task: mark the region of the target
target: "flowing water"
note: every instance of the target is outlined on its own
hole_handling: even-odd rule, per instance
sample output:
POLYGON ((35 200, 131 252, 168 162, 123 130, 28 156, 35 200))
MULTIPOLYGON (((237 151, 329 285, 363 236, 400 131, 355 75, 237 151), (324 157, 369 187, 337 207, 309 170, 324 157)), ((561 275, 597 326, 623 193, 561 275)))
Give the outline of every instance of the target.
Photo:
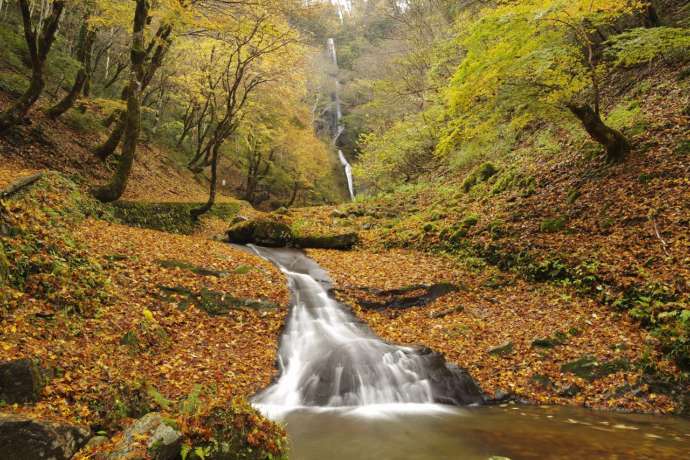
POLYGON ((426 348, 396 346, 380 340, 343 305, 330 296, 331 283, 326 272, 300 251, 289 249, 270 249, 251 246, 252 251, 276 264, 287 277, 292 297, 292 308, 281 341, 278 364, 280 375, 274 383, 254 398, 253 404, 267 416, 286 423, 291 445, 291 458, 296 460, 437 459, 487 459, 495 455, 515 459, 587 459, 591 458, 634 459, 690 459, 690 422, 679 418, 613 414, 572 408, 519 406, 483 407, 480 391, 465 371, 444 362, 442 356, 426 348))
MULTIPOLYGON (((328 51, 334 70, 333 76, 334 82, 333 101, 334 105, 333 116, 333 144, 337 145, 338 140, 345 130, 341 122, 342 116, 342 112, 340 96, 340 83, 338 79, 338 63, 335 42, 333 38, 329 38, 327 43, 328 51)), ((338 150, 338 154, 339 160, 343 166, 347 181, 349 195, 351 200, 355 198, 354 184, 352 168, 342 150, 338 150)))

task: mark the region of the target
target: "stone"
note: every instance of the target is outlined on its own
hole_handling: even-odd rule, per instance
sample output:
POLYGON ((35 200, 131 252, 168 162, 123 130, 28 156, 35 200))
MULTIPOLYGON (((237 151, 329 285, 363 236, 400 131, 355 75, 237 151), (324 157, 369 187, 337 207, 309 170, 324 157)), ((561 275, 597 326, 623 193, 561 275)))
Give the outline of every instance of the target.
POLYGON ((29 359, 16 360, 0 363, 0 401, 10 404, 20 403, 19 404, 35 402, 39 400, 44 384, 39 365, 29 359))
POLYGON ((584 356, 576 360, 566 363, 561 366, 561 371, 565 373, 571 373, 581 378, 592 381, 620 371, 629 370, 630 364, 626 359, 618 359, 604 362, 600 362, 594 357, 588 356, 584 356))
POLYGON ((507 355, 512 353, 514 349, 513 341, 509 341, 500 345, 490 348, 487 352, 491 355, 502 356, 507 355))
POLYGON ((165 423, 164 418, 158 412, 151 412, 142 417, 126 429, 120 442, 104 458, 108 460, 136 460, 140 459, 167 460, 174 460, 179 456, 181 448, 182 438, 179 432, 165 423))
POLYGON ((250 220, 246 217, 241 215, 234 216, 230 223, 233 225, 250 220))
POLYGON ((558 395, 562 397, 573 397, 580 393, 581 389, 578 385, 574 384, 570 384, 563 387, 558 391, 558 395))
POLYGON ((348 250, 358 243, 359 239, 358 235, 353 232, 348 233, 331 235, 319 235, 296 237, 294 239, 294 246, 302 248, 333 249, 348 250))
POLYGON ((539 387, 543 389, 549 389, 553 387, 553 383, 549 377, 544 375, 539 374, 536 374, 532 375, 531 380, 533 382, 539 387))
POLYGON ((109 442, 109 438, 106 436, 102 436, 98 435, 93 437, 88 441, 84 447, 84 450, 88 450, 95 449, 103 445, 108 442, 109 442))
POLYGON ((258 219, 243 221, 232 226, 227 232, 228 240, 230 243, 243 244, 256 244, 268 247, 283 247, 288 245, 292 242, 293 236, 291 228, 285 223, 269 219, 262 218, 258 219))
POLYGON ((11 453, 11 460, 35 460, 40 459, 67 460, 73 457, 75 453, 83 447, 91 436, 89 428, 55 422, 37 420, 14 415, 0 415, 0 456, 11 453))
POLYGON ((493 401, 496 403, 500 403, 507 402, 513 399, 513 394, 510 392, 501 389, 497 389, 494 394, 493 401))
POLYGON ((551 348, 555 347, 556 343, 550 338, 546 338, 542 339, 536 339, 532 341, 532 345, 533 347, 546 348, 551 348))

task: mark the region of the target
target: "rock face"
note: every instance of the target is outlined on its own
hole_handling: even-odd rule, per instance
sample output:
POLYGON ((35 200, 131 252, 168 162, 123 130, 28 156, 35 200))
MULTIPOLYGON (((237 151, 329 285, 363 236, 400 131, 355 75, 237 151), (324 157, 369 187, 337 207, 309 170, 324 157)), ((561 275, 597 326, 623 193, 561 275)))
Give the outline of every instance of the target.
POLYGON ((163 417, 158 413, 152 412, 139 419, 125 431, 122 439, 111 452, 105 455, 103 460, 136 460, 140 459, 167 460, 175 460, 180 453, 182 439, 180 433, 165 423, 163 417))
POLYGON ((29 359, 18 360, 0 363, 0 400, 10 404, 18 403, 20 404, 34 402, 38 401, 44 384, 39 366, 29 359))
POLYGON ((0 457, 15 460, 36 460, 41 459, 68 460, 90 439, 90 432, 87 428, 46 421, 40 421, 12 415, 0 415, 0 457))

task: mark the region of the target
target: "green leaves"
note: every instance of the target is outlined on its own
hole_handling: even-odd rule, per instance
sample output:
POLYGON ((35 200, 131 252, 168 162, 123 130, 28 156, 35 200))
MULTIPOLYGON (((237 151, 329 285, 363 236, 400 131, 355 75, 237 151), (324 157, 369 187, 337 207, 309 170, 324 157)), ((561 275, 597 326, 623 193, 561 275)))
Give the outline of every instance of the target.
POLYGON ((669 60, 687 60, 690 52, 690 30, 683 28, 661 27, 653 28, 636 28, 613 37, 608 42, 607 57, 613 60, 615 65, 630 66, 646 63, 658 58, 669 60))

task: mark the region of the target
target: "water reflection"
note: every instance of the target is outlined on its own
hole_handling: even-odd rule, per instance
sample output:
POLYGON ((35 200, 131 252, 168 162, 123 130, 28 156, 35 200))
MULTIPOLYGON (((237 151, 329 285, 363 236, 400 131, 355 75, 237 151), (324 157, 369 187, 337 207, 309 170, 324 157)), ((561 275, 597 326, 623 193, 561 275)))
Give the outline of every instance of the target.
POLYGON ((297 460, 369 460, 489 459, 494 456, 518 459, 690 459, 690 421, 678 418, 605 413, 574 408, 509 406, 456 409, 442 406, 411 405, 406 409, 404 404, 399 405, 336 409, 306 408, 292 411, 279 417, 286 423, 291 443, 291 458, 297 460))

